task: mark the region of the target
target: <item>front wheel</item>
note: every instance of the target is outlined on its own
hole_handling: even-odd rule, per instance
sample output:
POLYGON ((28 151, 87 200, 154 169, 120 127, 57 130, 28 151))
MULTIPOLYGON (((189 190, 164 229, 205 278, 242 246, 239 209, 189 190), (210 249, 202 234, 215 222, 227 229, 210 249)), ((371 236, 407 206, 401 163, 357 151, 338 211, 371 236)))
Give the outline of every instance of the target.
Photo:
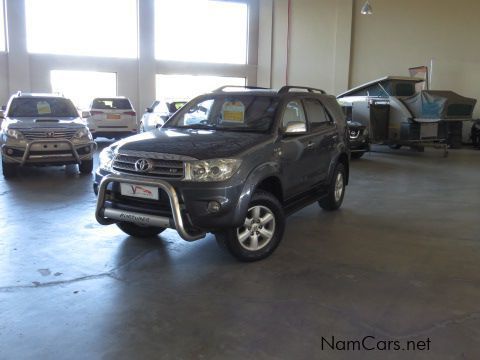
POLYGON ((116 224, 122 231, 131 236, 136 237, 144 238, 149 237, 153 237, 159 234, 165 230, 165 228, 160 227, 146 226, 142 226, 131 223, 125 222, 121 222, 116 224))
POLYGON ((80 173, 83 174, 90 174, 93 170, 93 159, 88 159, 90 160, 82 160, 80 164, 78 165, 80 173))
POLYGON ((282 206, 275 196, 265 191, 257 191, 252 197, 244 223, 240 227, 227 230, 221 233, 215 234, 218 243, 224 247, 235 257, 240 261, 249 262, 257 261, 265 258, 272 254, 282 239, 285 225, 285 217, 282 206))
POLYGON ((326 196, 320 200, 319 199, 319 204, 324 210, 331 211, 337 210, 341 205, 343 201, 345 190, 346 179, 345 172, 345 168, 342 163, 338 163, 335 168, 331 183, 328 186, 328 191, 326 196))

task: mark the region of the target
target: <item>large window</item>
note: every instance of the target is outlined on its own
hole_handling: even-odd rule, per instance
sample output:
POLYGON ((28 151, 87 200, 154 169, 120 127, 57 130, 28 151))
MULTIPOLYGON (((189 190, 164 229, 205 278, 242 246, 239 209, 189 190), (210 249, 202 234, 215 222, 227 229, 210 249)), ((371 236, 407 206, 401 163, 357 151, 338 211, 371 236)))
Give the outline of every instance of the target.
POLYGON ((215 90, 215 89, 225 85, 244 86, 245 84, 245 78, 235 77, 209 76, 177 75, 162 75, 160 74, 156 76, 156 98, 168 101, 190 100, 192 98, 198 95, 215 90))
POLYGON ((108 57, 137 58, 137 13, 136 0, 25 0, 27 31, 27 47, 29 52, 70 55, 108 57))
POLYGON ((5 27, 4 8, 4 0, 0 0, 0 51, 4 51, 6 50, 5 31, 5 27))
POLYGON ((179 61, 217 63, 246 64, 247 54, 248 8, 246 3, 239 2, 208 0, 155 0, 155 51, 157 59, 179 61))
POLYGON ((52 70, 51 73, 51 81, 52 91, 62 93, 71 99, 78 108, 83 109, 87 109, 94 97, 111 97, 117 95, 117 78, 116 73, 83 71, 52 70))

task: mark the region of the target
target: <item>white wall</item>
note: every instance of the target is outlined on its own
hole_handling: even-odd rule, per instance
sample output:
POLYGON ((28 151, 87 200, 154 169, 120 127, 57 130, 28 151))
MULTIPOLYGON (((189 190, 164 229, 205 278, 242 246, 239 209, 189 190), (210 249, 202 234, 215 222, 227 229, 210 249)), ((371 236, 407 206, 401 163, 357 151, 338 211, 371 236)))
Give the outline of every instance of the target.
POLYGON ((269 9, 266 4, 271 2, 266 1, 260 9, 260 37, 258 77, 261 81, 260 85, 265 85, 277 88, 286 84, 308 86, 322 88, 330 93, 345 91, 348 87, 348 80, 350 57, 350 47, 352 11, 352 0, 292 0, 290 16, 290 50, 287 49, 288 37, 288 0, 274 0, 269 9))
MULTIPOLYGON (((364 0, 355 0, 353 26, 351 77, 351 86, 386 75, 408 75, 408 67, 430 64, 432 57, 440 61, 480 62, 480 42, 477 37, 480 32, 480 1, 476 0, 404 0, 400 1, 378 0, 371 0, 374 14, 370 16, 364 16, 359 13, 364 0)), ((456 70, 452 67, 441 70, 445 71, 456 70)))

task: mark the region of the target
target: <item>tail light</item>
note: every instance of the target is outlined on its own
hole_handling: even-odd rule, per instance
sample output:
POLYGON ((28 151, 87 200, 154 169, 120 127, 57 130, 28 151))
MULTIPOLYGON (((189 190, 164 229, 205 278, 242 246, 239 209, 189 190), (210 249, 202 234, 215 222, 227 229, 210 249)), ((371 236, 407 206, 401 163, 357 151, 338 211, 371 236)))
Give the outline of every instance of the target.
POLYGON ((127 111, 129 112, 124 112, 125 115, 136 116, 136 112, 132 111, 127 111))
POLYGON ((90 113, 92 116, 97 115, 104 114, 104 112, 102 111, 90 111, 90 113))

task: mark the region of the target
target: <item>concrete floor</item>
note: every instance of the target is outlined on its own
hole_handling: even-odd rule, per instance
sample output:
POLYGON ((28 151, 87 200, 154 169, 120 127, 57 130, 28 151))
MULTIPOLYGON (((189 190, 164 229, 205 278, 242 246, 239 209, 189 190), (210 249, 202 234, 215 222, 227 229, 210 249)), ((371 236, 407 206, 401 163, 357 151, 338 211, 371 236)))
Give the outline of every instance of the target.
POLYGON ((480 150, 455 150, 445 160, 439 151, 429 150, 424 154, 380 148, 382 152, 372 153, 352 163, 351 182, 341 211, 327 214, 314 204, 289 218, 284 241, 270 259, 252 264, 239 263, 218 248, 212 236, 194 243, 183 242, 174 231, 168 230, 158 238, 143 240, 128 237, 114 226, 104 227, 96 223, 94 216, 95 197, 91 189, 91 177, 78 175, 74 169, 52 168, 22 169, 18 178, 10 181, 0 180, 0 359, 306 359, 355 357, 369 359, 480 359, 480 150), (366 336, 375 336, 377 340, 431 340, 430 351, 373 351, 367 352, 321 351, 321 336, 341 340, 360 340, 366 336))

